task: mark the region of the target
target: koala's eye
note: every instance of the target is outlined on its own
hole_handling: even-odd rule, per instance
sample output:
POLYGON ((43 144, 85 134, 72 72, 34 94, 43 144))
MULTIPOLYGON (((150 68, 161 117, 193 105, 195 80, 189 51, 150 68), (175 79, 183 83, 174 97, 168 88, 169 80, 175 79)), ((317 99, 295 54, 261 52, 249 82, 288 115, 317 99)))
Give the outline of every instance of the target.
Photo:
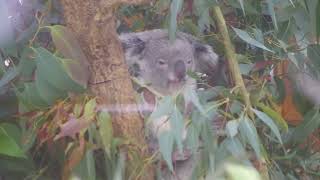
POLYGON ((189 60, 188 59, 187 64, 191 64, 192 62, 193 61, 189 60))
POLYGON ((157 63, 162 66, 166 64, 166 63, 163 59, 159 59, 157 63))

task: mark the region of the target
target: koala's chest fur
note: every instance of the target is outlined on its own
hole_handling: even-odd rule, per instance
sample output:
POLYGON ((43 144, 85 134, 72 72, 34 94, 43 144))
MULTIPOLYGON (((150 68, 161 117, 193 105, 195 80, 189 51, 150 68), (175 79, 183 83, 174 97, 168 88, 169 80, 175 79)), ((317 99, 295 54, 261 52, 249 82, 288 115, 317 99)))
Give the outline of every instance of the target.
POLYGON ((200 71, 205 68, 212 67, 211 69, 213 72, 218 63, 218 57, 208 45, 200 43, 193 37, 184 33, 178 33, 177 38, 174 42, 170 42, 166 30, 154 30, 137 33, 120 34, 120 38, 125 52, 125 58, 130 70, 131 75, 137 77, 139 80, 148 85, 163 95, 169 95, 179 90, 186 85, 190 85, 195 84, 195 80, 186 75, 188 71, 200 71))

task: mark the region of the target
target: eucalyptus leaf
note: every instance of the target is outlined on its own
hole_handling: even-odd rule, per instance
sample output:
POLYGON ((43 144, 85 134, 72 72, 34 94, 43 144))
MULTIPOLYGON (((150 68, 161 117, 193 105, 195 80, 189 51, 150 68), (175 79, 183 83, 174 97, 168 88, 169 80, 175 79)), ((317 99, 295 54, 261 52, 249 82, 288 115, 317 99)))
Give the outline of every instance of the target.
POLYGON ((270 120, 273 120, 277 125, 278 126, 283 130, 286 132, 288 132, 288 126, 287 122, 283 118, 280 113, 261 103, 258 103, 257 105, 264 113, 266 115, 272 119, 270 120))
POLYGON ((314 110, 310 110, 304 117, 304 119, 303 121, 299 126, 295 128, 291 136, 291 140, 298 143, 301 142, 302 142, 313 132, 318 128, 320 127, 320 123, 319 118, 320 118, 320 114, 318 109, 312 109, 314 110))
POLYGON ((243 145, 240 140, 236 137, 234 138, 226 138, 222 143, 231 154, 236 158, 243 161, 245 164, 250 165, 252 165, 251 164, 247 156, 247 153, 243 145))
POLYGON ((212 25, 212 20, 210 16, 210 7, 213 6, 212 1, 210 2, 207 1, 209 0, 196 0, 198 1, 193 1, 193 6, 195 10, 195 13, 198 17, 198 25, 200 32, 204 32, 210 25, 211 23, 212 25))
POLYGON ((239 2, 244 15, 245 15, 244 2, 243 0, 238 0, 239 2))
POLYGON ((270 52, 274 52, 265 46, 260 42, 252 38, 247 32, 237 28, 232 27, 233 29, 236 33, 241 39, 249 44, 260 48, 270 52))
POLYGON ((320 1, 317 2, 316 11, 316 17, 315 15, 316 21, 316 35, 317 41, 319 44, 320 32, 320 1))
POLYGON ((183 117, 181 113, 177 107, 175 105, 175 107, 169 120, 172 128, 172 132, 174 136, 175 140, 176 143, 180 152, 182 152, 183 149, 182 138, 184 131, 184 126, 183 117))
POLYGON ((96 108, 97 103, 95 98, 94 98, 90 100, 85 104, 83 117, 88 121, 92 119, 95 116, 96 112, 95 110, 96 108))
POLYGON ((36 85, 34 82, 29 82, 31 83, 25 83, 24 85, 24 89, 21 93, 18 91, 16 91, 17 96, 21 104, 23 105, 30 110, 32 110, 34 109, 48 107, 49 105, 40 95, 40 94, 36 85))
POLYGON ((181 10, 183 4, 183 0, 172 0, 170 7, 170 15, 169 32, 169 37, 170 41, 172 41, 174 40, 176 36, 177 26, 177 22, 178 14, 181 10))
POLYGON ((26 158, 25 154, 12 137, 11 138, 2 126, 0 126, 0 154, 9 156, 14 157, 22 158, 26 158))
POLYGON ((14 67, 10 67, 4 74, 1 78, 0 81, 0 89, 7 85, 19 75, 19 70, 21 69, 14 67))
POLYGON ((41 73, 36 72, 36 79, 35 83, 37 91, 42 99, 45 100, 46 103, 50 105, 54 104, 56 101, 57 100, 61 98, 66 98, 68 93, 57 88, 48 82, 48 80, 44 77, 46 76, 42 76, 41 73))
POLYGON ((61 62, 65 60, 59 58, 55 56, 47 50, 43 48, 39 47, 41 48, 35 48, 37 67, 36 71, 37 77, 41 77, 58 90, 65 91, 81 92, 84 90, 81 86, 71 79, 69 75, 61 62))
POLYGON ((112 180, 122 180, 124 179, 125 171, 125 163, 126 165, 125 160, 126 158, 124 153, 122 151, 119 156, 117 161, 117 165, 114 173, 114 178, 113 176, 112 180))
POLYGON ((68 61, 63 61, 68 73, 73 80, 79 84, 86 88, 89 77, 89 68, 88 70, 89 65, 85 55, 84 54, 79 44, 74 36, 72 32, 69 31, 66 27, 59 25, 55 25, 53 26, 49 26, 50 31, 51 33, 52 39, 58 51, 62 53, 65 59, 71 59, 68 61))
POLYGON ((196 152, 199 146, 199 138, 200 134, 199 130, 200 131, 198 127, 193 123, 191 123, 188 127, 186 140, 185 141, 186 145, 185 143, 186 148, 191 149, 193 153, 197 153, 196 152))
POLYGON ((87 165, 88 176, 88 180, 96 180, 96 170, 95 165, 94 154, 93 150, 90 149, 89 151, 88 149, 85 156, 87 165))
POLYGON ((265 113, 255 109, 252 109, 252 110, 259 118, 261 120, 267 125, 276 136, 281 144, 283 144, 281 137, 280 132, 278 128, 272 119, 266 114, 265 113))
POLYGON ((173 97, 169 96, 165 96, 159 101, 155 110, 156 111, 153 111, 149 118, 151 120, 155 120, 165 115, 167 115, 171 113, 174 107, 174 104, 173 97))
POLYGON ((225 165, 225 169, 226 173, 230 180, 242 180, 246 179, 251 180, 262 180, 262 179, 258 171, 252 167, 250 167, 242 165, 228 163, 228 164, 225 165))
POLYGON ((200 102, 200 101, 195 89, 191 86, 187 86, 184 88, 183 95, 184 93, 185 102, 187 103, 192 102, 195 106, 201 113, 201 114, 205 116, 206 114, 205 110, 204 109, 204 108, 200 102))
POLYGON ((0 20, 1 24, 0 33, 0 48, 4 48, 12 45, 13 42, 14 44, 14 29, 10 21, 9 16, 10 16, 8 11, 9 9, 9 4, 5 1, 1 0, 3 1, 0 1, 0 20))
POLYGON ((274 8, 275 8, 274 5, 273 0, 267 0, 268 7, 268 11, 272 19, 275 29, 278 30, 277 20, 274 8))
POLYGON ((307 53, 308 57, 311 61, 314 66, 316 67, 315 69, 319 72, 320 72, 319 67, 320 69, 320 45, 316 44, 312 44, 314 45, 309 45, 307 48, 307 53))
POLYGON ((258 158, 259 158, 263 157, 261 155, 260 140, 256 129, 254 125, 250 119, 246 116, 242 116, 242 117, 240 120, 239 129, 240 133, 250 145, 254 150, 258 158))
POLYGON ((232 121, 228 121, 226 125, 226 132, 228 135, 228 136, 232 138, 237 135, 238 131, 239 124, 238 120, 230 120, 232 121))
POLYGON ((170 170, 173 171, 172 158, 172 156, 174 141, 175 138, 173 137, 172 133, 171 133, 167 131, 161 133, 158 140, 159 140, 160 151, 170 170))
POLYGON ((108 151, 111 147, 112 140, 113 136, 113 131, 111 117, 109 113, 105 112, 100 112, 98 115, 98 120, 99 132, 102 139, 102 142, 106 151, 108 152, 108 151))

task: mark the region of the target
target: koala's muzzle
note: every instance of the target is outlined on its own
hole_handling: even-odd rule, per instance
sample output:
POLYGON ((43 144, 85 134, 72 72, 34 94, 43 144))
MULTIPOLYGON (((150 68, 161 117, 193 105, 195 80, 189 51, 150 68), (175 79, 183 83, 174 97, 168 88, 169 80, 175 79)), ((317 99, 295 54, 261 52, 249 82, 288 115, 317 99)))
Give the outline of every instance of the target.
POLYGON ((181 60, 177 61, 174 65, 174 76, 176 77, 172 78, 169 78, 170 81, 176 82, 180 82, 185 78, 186 74, 186 67, 185 63, 181 60))

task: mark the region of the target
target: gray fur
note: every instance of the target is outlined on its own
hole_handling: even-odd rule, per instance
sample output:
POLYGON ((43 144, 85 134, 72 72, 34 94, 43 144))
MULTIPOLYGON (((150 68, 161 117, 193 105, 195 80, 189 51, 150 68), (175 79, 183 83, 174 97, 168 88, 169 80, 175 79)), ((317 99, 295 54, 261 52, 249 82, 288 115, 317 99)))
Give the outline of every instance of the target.
POLYGON ((125 58, 129 66, 131 75, 135 76, 142 81, 150 86, 163 95, 171 94, 187 84, 194 84, 195 82, 192 78, 188 77, 186 73, 188 71, 195 71, 207 74, 211 74, 215 72, 218 66, 218 56, 209 45, 204 44, 200 42, 194 37, 185 33, 179 32, 178 31, 176 40, 172 43, 169 40, 167 30, 158 29, 135 33, 129 33, 121 34, 120 37, 125 53, 125 58))
MULTIPOLYGON (((120 35, 120 39, 123 46, 126 61, 129 67, 130 74, 136 77, 145 84, 147 84, 162 95, 171 95, 179 90, 184 86, 191 86, 191 88, 196 88, 196 84, 195 80, 187 75, 187 71, 194 71, 213 76, 217 70, 219 65, 217 54, 212 49, 209 45, 202 43, 192 36, 178 31, 176 40, 172 43, 169 40, 167 30, 156 29, 156 30, 147 31, 136 33, 128 33, 120 35)), ((188 159, 179 163, 179 167, 177 167, 175 176, 168 172, 165 179, 185 178, 190 177, 195 166, 194 159, 188 159)), ((149 123, 148 128, 151 132, 149 138, 153 139, 159 135, 162 131, 165 131, 171 128, 170 124, 166 119, 166 117, 162 117, 157 120, 149 123)), ((185 128, 181 137, 185 140, 186 130, 185 128)), ((194 158, 198 159, 200 154, 197 154, 194 158)), ((152 139, 150 144, 156 143, 152 139)))

